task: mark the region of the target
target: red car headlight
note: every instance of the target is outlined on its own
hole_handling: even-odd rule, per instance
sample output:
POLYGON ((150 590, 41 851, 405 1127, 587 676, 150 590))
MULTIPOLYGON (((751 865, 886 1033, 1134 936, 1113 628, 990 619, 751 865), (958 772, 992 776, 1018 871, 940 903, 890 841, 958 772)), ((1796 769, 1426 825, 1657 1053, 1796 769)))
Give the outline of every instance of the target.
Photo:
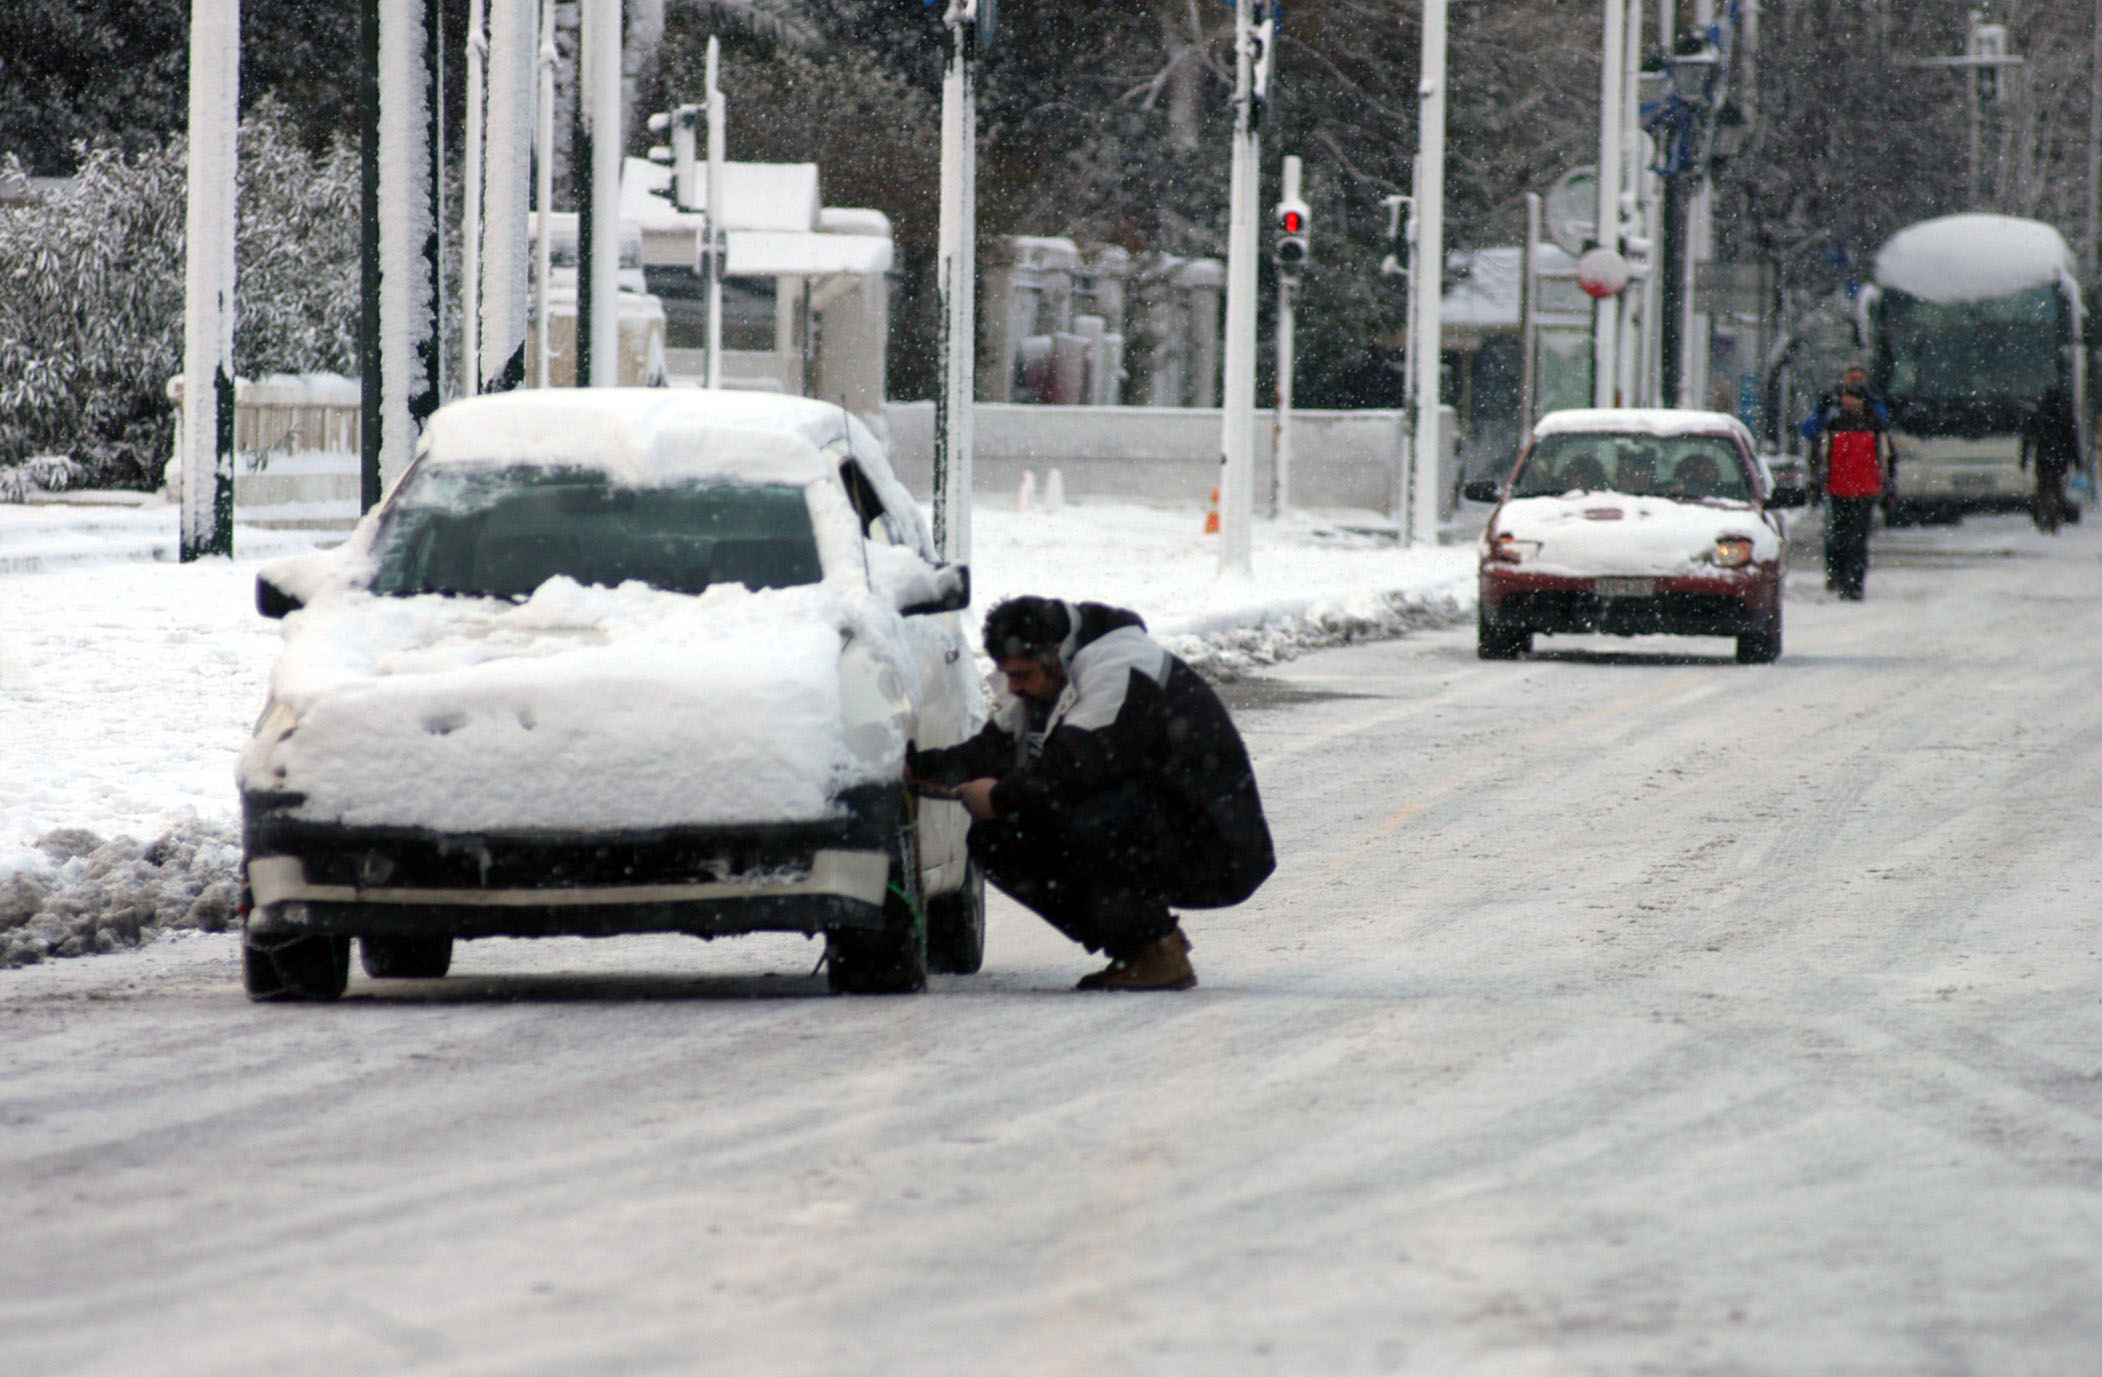
POLYGON ((1722 568, 1740 568, 1753 561, 1753 542, 1749 537, 1735 536, 1718 537, 1710 554, 1710 561, 1716 566, 1722 568))

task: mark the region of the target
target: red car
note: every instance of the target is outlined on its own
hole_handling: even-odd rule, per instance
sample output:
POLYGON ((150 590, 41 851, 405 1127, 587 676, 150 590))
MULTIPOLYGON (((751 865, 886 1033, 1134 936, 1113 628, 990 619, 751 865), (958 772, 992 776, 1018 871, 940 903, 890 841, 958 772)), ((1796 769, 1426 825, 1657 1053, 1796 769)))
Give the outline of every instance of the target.
POLYGON ((1769 663, 1780 656, 1787 538, 1776 509, 1803 505, 1806 493, 1799 487, 1775 487, 1755 456, 1751 434, 1737 419, 1718 412, 1599 408, 1553 412, 1538 422, 1507 482, 1473 481, 1463 489, 1469 500, 1495 502, 1479 548, 1479 656, 1509 660, 1529 651, 1535 634, 1579 633, 1734 636, 1740 663, 1769 663))

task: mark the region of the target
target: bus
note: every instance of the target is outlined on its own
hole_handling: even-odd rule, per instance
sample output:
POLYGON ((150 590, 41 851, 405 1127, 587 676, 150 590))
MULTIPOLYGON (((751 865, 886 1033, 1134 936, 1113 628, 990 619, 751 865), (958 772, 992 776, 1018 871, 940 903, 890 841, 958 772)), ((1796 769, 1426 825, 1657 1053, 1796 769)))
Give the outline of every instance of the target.
POLYGON ((1900 460, 1884 509, 1889 524, 1957 520, 1967 511, 2027 510, 2035 481, 2020 465, 2021 421, 2050 387, 2064 387, 2082 424, 2082 453, 2088 453, 2083 309, 2071 251, 2056 229, 2037 221, 1993 214, 1961 214, 1921 222, 1893 234, 1876 255, 1872 285, 1862 289, 1857 302, 1870 355, 1870 388, 1889 408, 1893 443, 1900 460))

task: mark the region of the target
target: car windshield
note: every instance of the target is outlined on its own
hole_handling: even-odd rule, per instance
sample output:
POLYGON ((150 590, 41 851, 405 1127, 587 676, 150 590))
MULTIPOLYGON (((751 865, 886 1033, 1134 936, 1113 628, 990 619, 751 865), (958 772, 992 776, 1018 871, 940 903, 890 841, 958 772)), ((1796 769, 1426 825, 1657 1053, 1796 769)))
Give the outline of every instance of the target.
POLYGON ((1604 491, 1685 499, 1751 500, 1752 489, 1738 448, 1726 437, 1702 435, 1667 436, 1643 433, 1566 432, 1546 434, 1537 440, 1517 474, 1511 492, 1517 498, 1604 491))
POLYGON ((635 580, 669 591, 696 594, 716 583, 740 583, 753 590, 814 583, 823 577, 805 494, 799 486, 715 481, 655 487, 620 486, 596 469, 519 465, 499 468, 417 468, 393 497, 378 532, 375 592, 391 595, 426 593, 521 598, 557 574, 604 587, 635 580))

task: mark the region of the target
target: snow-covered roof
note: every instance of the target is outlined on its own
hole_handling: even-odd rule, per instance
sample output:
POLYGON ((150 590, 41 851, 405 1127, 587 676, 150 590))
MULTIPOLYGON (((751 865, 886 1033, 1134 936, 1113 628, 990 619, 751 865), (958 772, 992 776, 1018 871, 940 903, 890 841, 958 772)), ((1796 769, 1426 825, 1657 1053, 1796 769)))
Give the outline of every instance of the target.
MULTIPOLYGON (((1463 276, 1442 296, 1441 327, 1478 329, 1515 328, 1519 323, 1524 249, 1505 245, 1451 254, 1450 261, 1463 270, 1463 276)), ((1574 272, 1575 261, 1557 246, 1540 245, 1540 270, 1555 273, 1574 272)))
POLYGON ((1634 432, 1662 436, 1726 432, 1738 435, 1749 449, 1753 443, 1749 432, 1736 417, 1721 412, 1656 408, 1581 408, 1550 412, 1537 421, 1533 432, 1536 436, 1554 433, 1585 432, 1625 433, 1634 432))
POLYGON ((894 262, 891 240, 861 233, 823 233, 731 230, 728 235, 725 273, 729 276, 791 276, 874 275, 888 272, 894 262))
POLYGON ((432 463, 544 462, 598 466, 627 482, 649 484, 699 476, 728 476, 805 484, 827 474, 834 462, 823 452, 844 442, 880 482, 890 476, 879 446, 864 425, 833 403, 765 393, 692 389, 567 388, 522 390, 463 399, 434 413, 427 433, 432 463))
POLYGON ((2011 216, 1975 213, 1943 217, 1915 224, 1893 235, 1876 255, 1874 273, 1877 285, 1936 303, 1987 300, 2030 288, 2071 280, 2075 271, 2074 257, 2062 236, 2047 224, 2011 216))

